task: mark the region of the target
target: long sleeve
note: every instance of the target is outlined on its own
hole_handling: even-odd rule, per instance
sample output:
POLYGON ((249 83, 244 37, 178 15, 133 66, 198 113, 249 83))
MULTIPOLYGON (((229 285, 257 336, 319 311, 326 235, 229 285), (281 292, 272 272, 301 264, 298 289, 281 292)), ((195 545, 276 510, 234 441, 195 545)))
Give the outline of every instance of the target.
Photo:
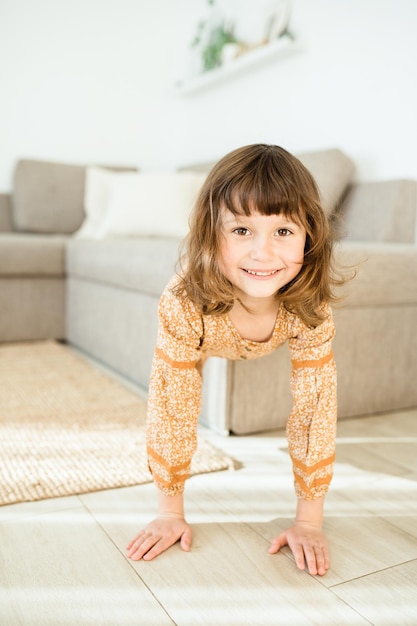
POLYGON ((202 379, 198 367, 201 355, 199 350, 202 333, 202 325, 201 318, 189 302, 180 300, 173 295, 168 286, 160 300, 159 309, 159 326, 157 343, 152 368, 148 400, 147 431, 147 442, 148 464, 157 487, 167 495, 173 495, 182 491, 190 469, 191 460, 197 446, 197 425, 201 403, 202 379))
POLYGON ((331 343, 335 332, 330 307, 326 307, 326 320, 315 329, 309 329, 299 322, 289 343, 292 361, 291 386, 294 403, 287 425, 287 433, 290 453, 293 465, 295 490, 298 497, 309 500, 323 496, 327 491, 332 478, 335 452, 337 409, 336 368, 331 347, 331 343))

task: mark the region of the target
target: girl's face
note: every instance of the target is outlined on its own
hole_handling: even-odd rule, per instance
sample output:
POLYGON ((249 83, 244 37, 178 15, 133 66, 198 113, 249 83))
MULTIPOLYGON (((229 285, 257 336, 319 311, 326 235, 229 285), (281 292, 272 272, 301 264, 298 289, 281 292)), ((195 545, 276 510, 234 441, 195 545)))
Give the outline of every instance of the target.
POLYGON ((235 215, 227 209, 223 208, 222 213, 222 227, 220 239, 220 268, 224 275, 235 287, 237 294, 243 301, 255 298, 273 299, 278 290, 295 278, 302 268, 306 236, 306 232, 304 227, 283 215, 273 215, 265 216, 253 211, 250 216, 240 215, 235 215))

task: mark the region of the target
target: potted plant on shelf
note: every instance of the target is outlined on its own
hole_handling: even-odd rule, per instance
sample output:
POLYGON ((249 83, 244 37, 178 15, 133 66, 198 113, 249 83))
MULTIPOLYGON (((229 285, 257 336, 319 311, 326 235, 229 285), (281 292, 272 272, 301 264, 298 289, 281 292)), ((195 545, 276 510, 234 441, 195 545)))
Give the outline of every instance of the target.
POLYGON ((260 39, 250 43, 237 39, 234 33, 235 24, 225 21, 222 15, 215 8, 215 0, 207 0, 210 10, 208 17, 198 22, 197 31, 191 46, 197 50, 199 56, 198 61, 199 66, 198 73, 204 73, 220 67, 241 56, 268 45, 279 39, 284 40, 295 40, 294 34, 289 30, 292 0, 281 0, 277 9, 268 19, 266 25, 266 31, 260 39))
MULTIPOLYGON (((217 18, 212 12, 208 19, 199 21, 197 28, 197 33, 191 45, 199 50, 202 66, 202 71, 206 72, 221 66, 226 61, 233 57, 233 51, 236 53, 239 47, 239 41, 234 37, 233 25, 229 25, 217 18)), ((208 5, 213 8, 216 0, 207 0, 208 5)))

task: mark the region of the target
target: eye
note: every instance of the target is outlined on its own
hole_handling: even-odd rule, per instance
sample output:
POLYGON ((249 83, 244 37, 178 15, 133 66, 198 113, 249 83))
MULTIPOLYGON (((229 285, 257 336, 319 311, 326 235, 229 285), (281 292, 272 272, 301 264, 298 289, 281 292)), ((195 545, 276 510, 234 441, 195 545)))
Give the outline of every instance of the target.
POLYGON ((281 228, 277 230, 277 235, 278 233, 279 237, 286 237, 292 234, 292 230, 291 232, 288 228, 281 228))
POLYGON ((247 236, 250 232, 247 228, 243 227, 238 227, 233 230, 233 233, 238 235, 241 236, 247 236))

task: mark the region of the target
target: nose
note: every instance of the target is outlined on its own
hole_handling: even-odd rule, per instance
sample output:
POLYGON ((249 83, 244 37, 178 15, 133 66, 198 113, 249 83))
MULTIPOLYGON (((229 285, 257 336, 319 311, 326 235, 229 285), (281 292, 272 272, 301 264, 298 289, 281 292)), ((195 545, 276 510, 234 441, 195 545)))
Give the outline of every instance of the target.
POLYGON ((273 245, 274 243, 270 237, 260 235, 253 238, 252 243, 251 254, 251 258, 256 261, 265 262, 273 260, 274 256, 273 245))

